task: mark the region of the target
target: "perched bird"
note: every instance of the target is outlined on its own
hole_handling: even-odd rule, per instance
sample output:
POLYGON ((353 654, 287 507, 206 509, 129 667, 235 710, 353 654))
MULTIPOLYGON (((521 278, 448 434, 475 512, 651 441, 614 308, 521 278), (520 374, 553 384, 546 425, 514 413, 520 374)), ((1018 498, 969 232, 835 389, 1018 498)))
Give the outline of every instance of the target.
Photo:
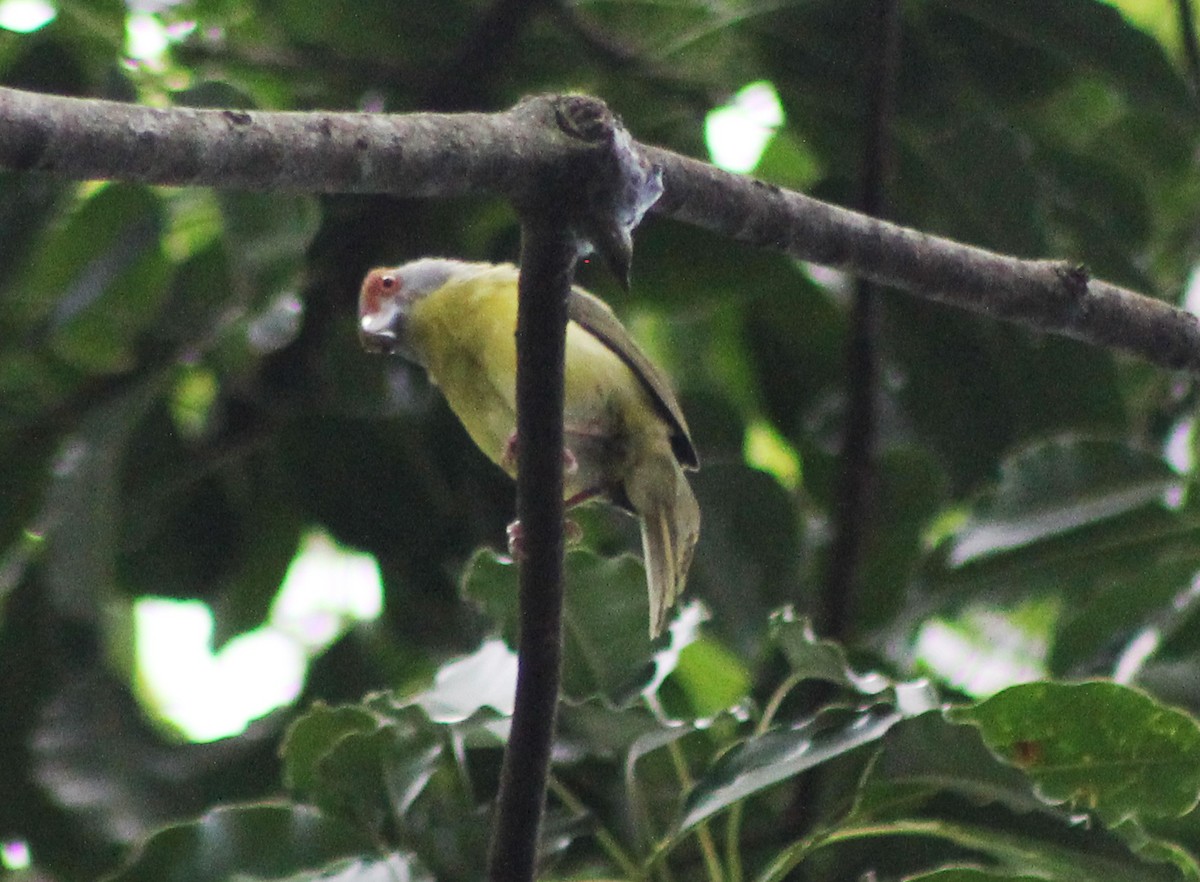
MULTIPOLYGON (((651 637, 661 634, 670 609, 681 593, 699 534, 700 510, 683 470, 698 468, 698 457, 677 399, 664 375, 641 350, 606 303, 575 286, 569 295, 565 358, 564 436, 564 497, 568 507, 598 495, 640 518, 649 595, 651 637)), ((481 450, 512 477, 516 475, 515 337, 518 275, 517 267, 432 258, 370 271, 362 284, 359 301, 359 335, 366 350, 398 354, 424 368, 481 450)))

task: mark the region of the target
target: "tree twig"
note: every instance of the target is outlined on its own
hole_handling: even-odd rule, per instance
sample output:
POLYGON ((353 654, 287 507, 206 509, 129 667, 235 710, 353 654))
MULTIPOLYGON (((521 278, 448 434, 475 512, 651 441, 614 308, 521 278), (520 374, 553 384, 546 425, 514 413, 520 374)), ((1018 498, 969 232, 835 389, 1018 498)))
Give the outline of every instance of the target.
POLYGON ((1200 322, 1189 313, 1120 286, 1091 278, 1085 267, 1065 261, 1018 259, 876 219, 750 178, 736 176, 666 150, 646 146, 645 155, 663 169, 665 193, 652 211, 750 245, 776 250, 802 260, 835 268, 933 301, 1134 355, 1160 366, 1200 374, 1200 322))
MULTIPOLYGON (((846 356, 848 403, 843 424, 840 472, 834 503, 834 533, 825 580, 814 617, 821 634, 840 642, 849 638, 857 600, 863 550, 869 538, 874 514, 873 494, 876 481, 876 449, 879 370, 880 289, 870 280, 860 280, 856 287, 846 356)), ((868 111, 862 158, 862 212, 873 217, 884 217, 893 162, 891 138, 900 55, 900 8, 898 0, 874 0, 870 12, 872 25, 865 30, 868 71, 864 80, 868 111)))
POLYGON ((517 507, 522 539, 520 570, 518 672, 513 719, 503 765, 488 867, 490 882, 532 882, 536 868, 561 676, 563 581, 564 402, 567 305, 577 260, 588 245, 601 253, 624 282, 631 253, 631 230, 662 191, 657 175, 604 104, 578 96, 550 101, 554 114, 548 121, 561 138, 578 143, 582 150, 540 179, 539 186, 512 195, 523 224, 516 335, 517 507))
MULTIPOLYGON (((379 192, 412 197, 449 197, 488 192, 511 196, 531 189, 559 165, 564 151, 586 150, 545 131, 545 99, 531 99, 504 113, 395 115, 169 110, 0 89, 0 168, 48 172, 76 179, 115 179, 160 184, 319 192, 379 192)), ((1085 268, 1061 261, 1017 259, 888 223, 661 149, 642 146, 641 152, 662 170, 666 191, 652 211, 744 243, 781 251, 802 260, 832 267, 939 302, 1135 355, 1160 366, 1200 374, 1200 323, 1190 314, 1130 290, 1090 278, 1085 268)))
MULTIPOLYGON (((845 350, 847 405, 843 421, 839 470, 832 509, 833 536, 829 546, 824 583, 819 590, 812 615, 821 635, 842 642, 852 638, 861 590, 862 561, 876 521, 878 405, 880 367, 881 285, 861 277, 856 284, 845 350)), ((861 159, 861 208, 864 214, 879 218, 886 213, 887 192, 892 175, 893 158, 891 140, 900 57, 901 10, 899 0, 873 0, 867 13, 871 21, 863 30, 866 68, 863 80, 867 110, 861 159)), ((831 784, 828 767, 820 766, 798 780, 793 806, 793 817, 799 829, 808 832, 815 828, 831 784)), ((828 683, 815 683, 809 691, 810 713, 832 700, 836 690, 828 683)))
POLYGON ((534 217, 523 224, 517 335, 517 512, 522 527, 523 553, 520 569, 520 611, 519 664, 513 720, 501 776, 500 791, 489 856, 490 882, 527 882, 534 878, 561 674, 561 619, 563 596, 563 410, 565 334, 568 298, 578 251, 576 239, 561 225, 547 224, 534 217))

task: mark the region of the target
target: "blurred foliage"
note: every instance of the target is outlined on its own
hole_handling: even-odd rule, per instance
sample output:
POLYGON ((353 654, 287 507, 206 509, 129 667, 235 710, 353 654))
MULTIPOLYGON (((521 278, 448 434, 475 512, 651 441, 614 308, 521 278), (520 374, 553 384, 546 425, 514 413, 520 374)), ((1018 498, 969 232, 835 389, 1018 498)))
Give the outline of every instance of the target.
MULTIPOLYGON (((646 639, 646 599, 630 520, 596 505, 576 512, 585 539, 568 557, 566 672, 545 841, 546 875, 553 878, 901 879, 952 882, 1199 879, 1200 613, 1193 586, 1200 567, 1193 382, 1066 340, 1045 338, 891 292, 884 302, 877 494, 845 644, 817 639, 806 619, 819 605, 837 496, 849 302, 847 280, 651 217, 640 232, 631 293, 585 265, 580 280, 609 298, 677 382, 706 467, 693 478, 705 522, 683 617, 668 642, 646 639), (1005 621, 1019 632, 1024 610, 1039 609, 1043 680, 976 697, 956 690, 964 660, 939 656, 916 638, 931 623, 1005 621), (748 430, 800 467, 784 482, 744 461, 748 430)), ((419 371, 360 352, 354 329, 354 296, 365 269, 429 254, 513 260, 518 238, 512 212, 488 198, 452 202, 161 189, 0 173, 0 842, 27 842, 34 866, 0 871, 3 880, 479 879, 507 724, 496 638, 514 640, 514 567, 496 554, 512 511, 512 485, 477 452, 419 371), (144 594, 206 600, 221 643, 263 622, 302 535, 314 526, 377 558, 387 587, 384 613, 315 660, 300 701, 213 745, 169 744, 131 696, 129 608, 144 594)), ((763 157, 761 176, 848 205, 859 191, 870 40, 868 0, 631 2, 189 0, 151 5, 173 40, 161 59, 126 59, 127 7, 118 0, 59 0, 56 19, 28 35, 0 30, 0 83, 32 90, 160 104, 390 111, 500 109, 535 91, 578 89, 609 100, 638 138, 703 158, 704 115, 753 80, 774 83, 788 120, 763 157)), ((1197 105, 1175 3, 1164 0, 910 0, 904 4, 892 213, 902 223, 1012 254, 1084 261, 1097 275, 1179 303, 1200 251, 1197 105)))

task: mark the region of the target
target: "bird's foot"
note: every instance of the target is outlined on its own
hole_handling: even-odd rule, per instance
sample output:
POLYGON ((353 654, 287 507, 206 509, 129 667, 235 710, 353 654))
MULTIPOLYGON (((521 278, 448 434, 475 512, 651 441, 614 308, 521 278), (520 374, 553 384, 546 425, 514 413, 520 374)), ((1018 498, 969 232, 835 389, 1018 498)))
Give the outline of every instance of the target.
MULTIPOLYGON (((514 520, 507 526, 506 531, 509 554, 514 560, 520 561, 525 559, 524 540, 524 526, 519 520, 514 520)), ((567 517, 564 521, 564 540, 567 546, 578 544, 582 539, 583 532, 579 524, 567 517)))

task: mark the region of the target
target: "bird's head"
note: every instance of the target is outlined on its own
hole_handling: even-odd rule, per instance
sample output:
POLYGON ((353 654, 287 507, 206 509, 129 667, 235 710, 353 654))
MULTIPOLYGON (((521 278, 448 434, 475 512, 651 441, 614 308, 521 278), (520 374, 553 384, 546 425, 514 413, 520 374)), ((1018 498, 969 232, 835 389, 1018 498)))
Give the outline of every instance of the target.
POLYGON ((461 262, 444 259, 431 258, 414 261, 397 267, 373 269, 367 274, 360 290, 358 309, 360 342, 368 351, 386 354, 396 354, 418 363, 423 363, 420 354, 413 349, 408 330, 408 320, 412 309, 420 300, 442 288, 462 266, 461 262))

